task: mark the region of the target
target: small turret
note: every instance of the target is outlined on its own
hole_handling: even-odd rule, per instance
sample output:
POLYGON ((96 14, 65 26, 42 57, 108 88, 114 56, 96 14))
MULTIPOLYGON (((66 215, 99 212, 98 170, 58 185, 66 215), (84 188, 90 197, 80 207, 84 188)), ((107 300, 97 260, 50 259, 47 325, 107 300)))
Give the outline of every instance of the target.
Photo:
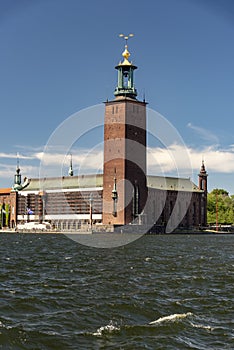
POLYGON ((21 175, 19 165, 19 156, 17 153, 17 163, 16 172, 14 176, 14 185, 12 186, 12 190, 17 192, 22 190, 28 186, 30 182, 30 181, 26 176, 24 179, 23 185, 21 179, 21 175))
POLYGON ((13 189, 16 191, 21 189, 21 177, 19 165, 19 156, 17 153, 17 163, 16 172, 14 176, 14 182, 13 189))
POLYGON ((116 183, 116 168, 115 170, 114 183, 112 192, 113 208, 113 213, 112 213, 115 218, 117 215, 117 205, 118 195, 116 183))
POLYGON ((70 165, 68 173, 69 176, 73 176, 74 172, 73 173, 72 159, 72 153, 70 156, 70 165))
POLYGON ((202 160, 202 164, 201 166, 200 173, 198 175, 199 179, 199 183, 198 185, 199 189, 205 191, 203 192, 207 193, 207 179, 208 175, 205 168, 204 160, 202 160))

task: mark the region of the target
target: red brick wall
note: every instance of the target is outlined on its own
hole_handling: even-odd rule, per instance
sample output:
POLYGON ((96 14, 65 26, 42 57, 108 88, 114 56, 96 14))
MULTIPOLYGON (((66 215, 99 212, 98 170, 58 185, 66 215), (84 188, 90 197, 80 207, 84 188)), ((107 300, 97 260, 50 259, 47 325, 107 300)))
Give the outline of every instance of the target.
POLYGON ((137 184, 139 189, 139 213, 143 208, 147 196, 146 179, 146 104, 142 102, 126 99, 124 98, 106 103, 104 135, 104 166, 103 189, 103 224, 128 224, 133 220, 132 211, 132 199, 133 185, 137 184), (112 213, 113 207, 112 192, 114 184, 114 178, 116 174, 118 196, 117 209, 117 215, 115 218, 112 213))

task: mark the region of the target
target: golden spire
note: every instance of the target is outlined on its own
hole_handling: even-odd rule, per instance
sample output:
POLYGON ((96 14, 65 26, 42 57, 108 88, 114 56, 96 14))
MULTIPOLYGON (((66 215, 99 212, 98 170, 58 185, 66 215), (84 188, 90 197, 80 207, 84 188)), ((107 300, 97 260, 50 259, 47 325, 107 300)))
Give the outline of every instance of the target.
POLYGON ((120 35, 118 36, 124 39, 125 39, 126 44, 125 45, 125 49, 123 53, 122 54, 123 58, 124 56, 124 62, 121 64, 130 64, 130 61, 129 63, 128 59, 130 56, 130 52, 128 50, 128 40, 129 38, 134 36, 134 34, 130 34, 126 36, 127 35, 122 34, 118 34, 120 35))

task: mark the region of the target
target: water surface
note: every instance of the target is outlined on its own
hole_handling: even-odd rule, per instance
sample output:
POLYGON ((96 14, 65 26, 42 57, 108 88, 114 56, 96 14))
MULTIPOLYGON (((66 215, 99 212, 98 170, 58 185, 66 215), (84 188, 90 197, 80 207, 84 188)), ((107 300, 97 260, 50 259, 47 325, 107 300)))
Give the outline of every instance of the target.
POLYGON ((175 235, 145 236, 134 242, 119 248, 105 249, 92 248, 78 244, 63 235, 31 234, 0 234, 0 349, 30 349, 34 350, 53 349, 60 350, 79 349, 122 349, 126 350, 155 349, 234 349, 234 260, 233 235, 175 235))

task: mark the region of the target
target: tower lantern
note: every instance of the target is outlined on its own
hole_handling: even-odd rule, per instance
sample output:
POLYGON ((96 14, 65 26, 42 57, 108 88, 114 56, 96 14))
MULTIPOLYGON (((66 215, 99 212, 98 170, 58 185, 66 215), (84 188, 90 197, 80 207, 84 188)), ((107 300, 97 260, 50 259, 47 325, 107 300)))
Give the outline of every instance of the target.
POLYGON ((138 68, 129 61, 130 53, 128 50, 128 39, 133 36, 133 34, 129 34, 128 36, 121 34, 119 36, 124 38, 126 42, 124 51, 122 54, 124 60, 118 64, 118 65, 114 68, 118 70, 118 81, 117 86, 114 93, 115 96, 122 96, 129 97, 135 99, 136 99, 137 94, 137 90, 135 89, 134 82, 134 70, 138 68))

